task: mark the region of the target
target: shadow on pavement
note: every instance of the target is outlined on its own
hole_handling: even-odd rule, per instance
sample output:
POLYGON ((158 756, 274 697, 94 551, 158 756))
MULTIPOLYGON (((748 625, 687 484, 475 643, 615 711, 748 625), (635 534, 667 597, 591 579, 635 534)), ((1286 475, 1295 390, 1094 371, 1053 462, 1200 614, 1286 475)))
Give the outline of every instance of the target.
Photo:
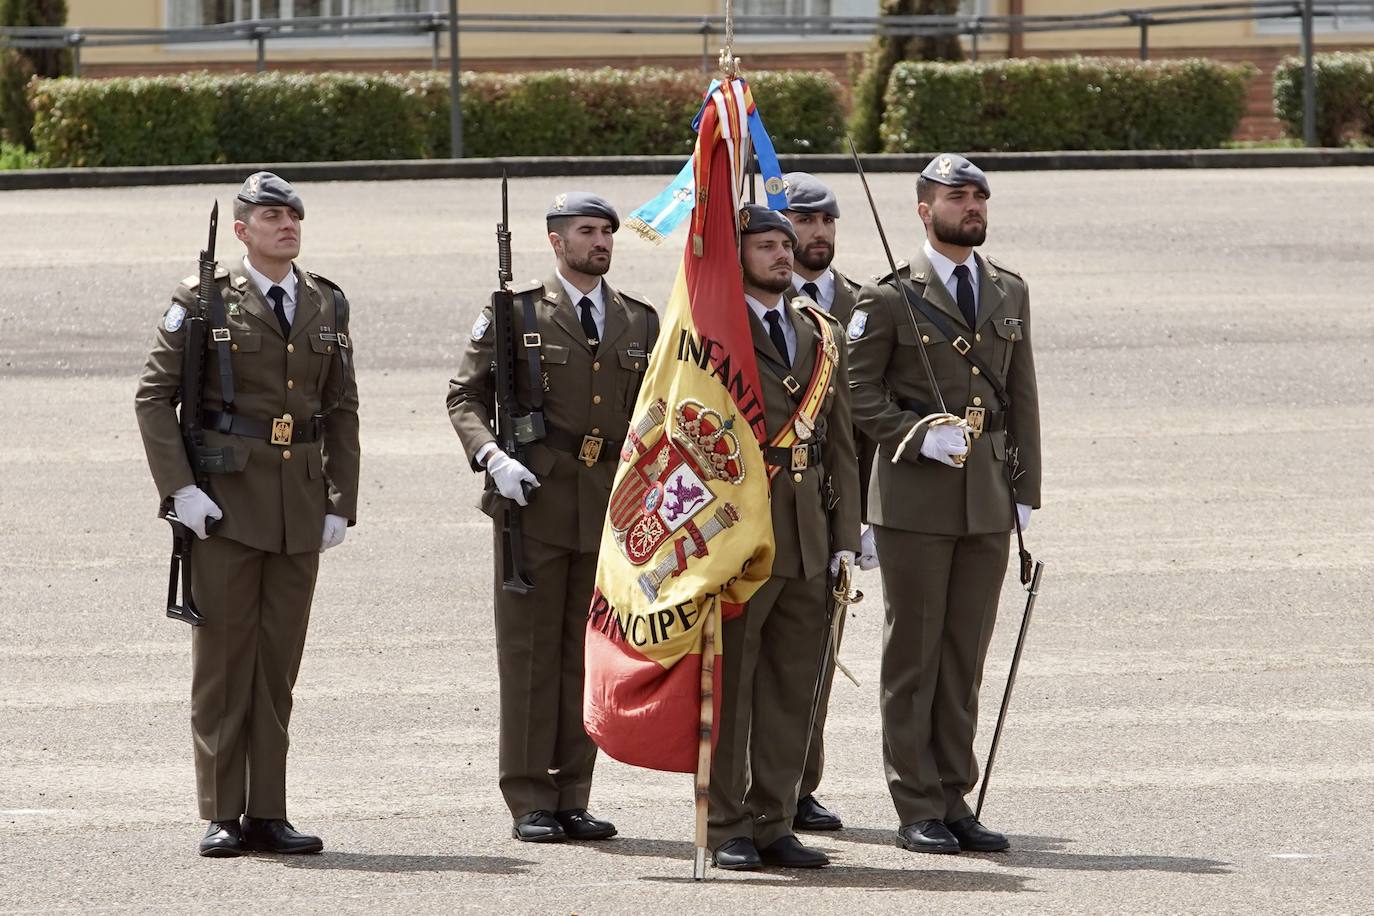
MULTIPOLYGON (((911 869, 885 869, 838 865, 812 870, 798 869, 770 870, 758 873, 725 873, 709 868, 706 880, 776 888, 799 886, 821 888, 861 888, 867 890, 1016 893, 1028 890, 1026 877, 1007 873, 976 871, 950 871, 919 868, 914 863, 911 869)), ((677 884, 697 884, 690 876, 691 862, 684 861, 685 876, 681 878, 647 877, 640 880, 677 884)))
MULTIPOLYGON (((1186 874, 1219 875, 1231 873, 1230 863, 1202 858, 1146 855, 1109 855, 1070 853, 1063 850, 1074 841, 1066 838, 1019 835, 1009 835, 1013 847, 1006 853, 963 853, 962 858, 975 858, 992 863, 1017 868, 1034 868, 1088 871, 1155 871, 1186 874)), ((866 828, 849 828, 830 835, 836 840, 895 847, 895 831, 866 828)), ((817 834, 806 834, 811 840, 810 844, 817 844, 817 834)), ((940 857, 916 853, 911 854, 931 859, 940 857)))
POLYGON ((466 872, 472 873, 513 875, 525 873, 533 861, 500 856, 422 855, 376 854, 327 851, 319 855, 271 857, 286 867, 322 870, 339 870, 384 873, 466 872))

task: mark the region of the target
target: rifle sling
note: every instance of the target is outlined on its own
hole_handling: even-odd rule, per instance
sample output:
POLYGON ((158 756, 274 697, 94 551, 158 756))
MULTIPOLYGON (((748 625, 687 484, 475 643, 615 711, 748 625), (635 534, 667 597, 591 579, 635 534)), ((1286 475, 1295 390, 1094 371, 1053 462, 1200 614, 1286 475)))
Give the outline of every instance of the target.
POLYGON ((539 326, 535 298, 532 293, 522 293, 517 297, 521 300, 523 313, 523 327, 525 331, 525 340, 530 340, 529 335, 534 334, 538 344, 531 344, 521 341, 516 344, 525 346, 528 352, 527 366, 529 378, 529 407, 532 412, 542 412, 544 386, 542 372, 542 334, 537 333, 539 326))
POLYGON ((221 398, 225 412, 232 413, 234 409, 235 393, 232 364, 230 356, 230 338, 224 302, 218 283, 213 285, 209 303, 212 329, 211 340, 215 345, 217 351, 220 380, 221 398))

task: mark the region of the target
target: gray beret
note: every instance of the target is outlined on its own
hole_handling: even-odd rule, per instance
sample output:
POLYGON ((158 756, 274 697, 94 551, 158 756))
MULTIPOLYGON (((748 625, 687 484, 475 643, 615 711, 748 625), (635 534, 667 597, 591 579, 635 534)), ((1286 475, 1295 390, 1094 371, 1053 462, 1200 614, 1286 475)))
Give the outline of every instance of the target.
POLYGON ((546 220, 574 216, 584 216, 604 218, 610 221, 612 232, 617 231, 620 225, 620 219, 614 207, 602 197, 588 192, 573 191, 557 194, 546 213, 546 220))
POLYGON ((787 209, 800 213, 822 213, 838 219, 840 214, 837 200, 832 190, 811 174, 803 172, 793 172, 784 175, 785 192, 788 204, 787 209))
POLYGON ((305 216, 303 203, 300 197, 290 184, 275 174, 267 171, 260 171, 251 175, 246 179, 237 196, 238 199, 247 203, 262 206, 287 206, 294 210, 302 220, 305 216))
POLYGON ((987 196, 991 196, 989 184, 985 173, 966 158, 958 154, 944 153, 935 157, 921 173, 921 177, 948 186, 960 186, 970 184, 978 186, 987 196))
POLYGON ((798 240, 795 230, 789 220, 779 212, 757 204, 746 204, 740 211, 741 235, 757 234, 775 230, 782 231, 795 246, 798 240))

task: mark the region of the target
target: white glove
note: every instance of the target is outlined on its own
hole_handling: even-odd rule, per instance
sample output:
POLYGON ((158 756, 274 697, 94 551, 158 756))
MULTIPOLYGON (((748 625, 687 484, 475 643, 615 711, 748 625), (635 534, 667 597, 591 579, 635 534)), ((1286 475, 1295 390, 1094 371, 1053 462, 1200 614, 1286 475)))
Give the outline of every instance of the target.
POLYGON ((222 518, 222 510, 206 493, 193 483, 178 489, 172 495, 174 510, 178 519, 201 539, 207 539, 207 523, 209 519, 218 520, 222 518))
POLYGON ((960 428, 952 425, 940 425, 928 427, 920 448, 920 454, 929 459, 939 461, 949 466, 958 468, 963 466, 953 459, 957 456, 967 455, 968 445, 960 428))
POLYGON ((527 489, 537 488, 540 484, 534 474, 522 464, 509 456, 498 448, 489 457, 485 466, 500 494, 520 506, 528 506, 527 489))
POLYGON ((1032 507, 1026 504, 1016 503, 1016 509, 1019 521, 1020 530, 1024 533, 1030 527, 1032 507))
POLYGON ((320 552, 339 545, 344 541, 347 528, 347 518, 332 514, 327 514, 324 520, 320 552))
POLYGON ((864 527, 861 536, 861 547, 857 562, 858 568, 862 570, 871 570, 879 567, 879 561, 872 525, 864 527))
POLYGON ((840 550, 833 554, 829 567, 829 572, 831 576, 837 576, 839 572, 841 560, 845 560, 851 571, 855 565, 855 552, 847 550, 840 550))

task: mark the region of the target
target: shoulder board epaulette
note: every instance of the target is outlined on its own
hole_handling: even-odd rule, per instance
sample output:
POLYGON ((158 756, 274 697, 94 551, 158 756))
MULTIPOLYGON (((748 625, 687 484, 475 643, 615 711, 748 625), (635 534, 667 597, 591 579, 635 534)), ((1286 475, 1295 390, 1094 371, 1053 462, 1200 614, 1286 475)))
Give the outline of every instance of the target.
POLYGON ((312 272, 307 272, 309 277, 320 283, 337 290, 341 293, 343 292, 342 288, 337 284, 322 275, 312 272))
POLYGON ((999 271, 1016 277, 1024 281, 1024 279, 1018 271, 1011 268, 1002 262, 989 256, 984 256, 986 261, 991 265, 995 266, 999 271))
POLYGON ((839 281, 852 291, 856 292, 860 288, 862 284, 855 281, 838 270, 831 268, 839 281))
POLYGON ((648 298, 636 292, 623 289, 619 289, 615 291, 623 298, 634 302, 652 310, 656 310, 656 308, 648 298))
POLYGON ((836 326, 840 324, 837 318, 832 314, 826 311, 807 297, 802 296, 792 299, 794 307, 808 311, 820 316, 836 326))
POLYGON ((894 279, 894 276, 909 277, 910 273, 910 262, 903 260, 896 263, 896 274, 890 271, 884 274, 875 276, 875 280, 879 282, 886 282, 894 279))
POLYGON ((516 295, 521 295, 529 293, 536 293, 544 289, 543 282, 536 280, 530 280, 520 283, 514 283, 509 284, 509 288, 512 293, 516 295))
MULTIPOLYGON (((198 288, 200 280, 198 273, 187 276, 181 281, 182 285, 194 290, 198 288)), ((222 279, 229 276, 229 272, 227 268, 219 264, 216 264, 215 279, 222 279)))

